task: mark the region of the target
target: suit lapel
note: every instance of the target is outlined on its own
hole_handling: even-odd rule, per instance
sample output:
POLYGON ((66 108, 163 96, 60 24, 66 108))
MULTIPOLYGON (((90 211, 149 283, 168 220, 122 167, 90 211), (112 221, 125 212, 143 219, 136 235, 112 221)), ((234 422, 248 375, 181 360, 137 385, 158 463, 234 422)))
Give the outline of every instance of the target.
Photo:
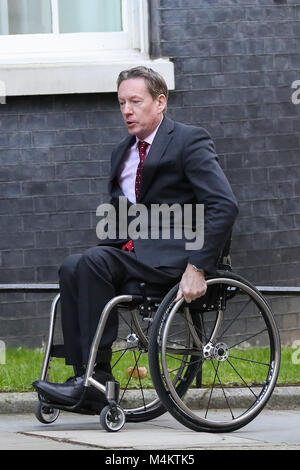
MULTIPOLYGON (((174 126, 174 122, 167 118, 165 116, 157 132, 146 159, 143 166, 142 181, 139 199, 140 202, 149 187, 156 170, 159 162, 172 138, 172 134, 174 126)), ((117 150, 112 154, 110 177, 110 191, 112 187, 112 182, 116 175, 122 162, 125 153, 130 146, 132 146, 135 141, 136 137, 129 135, 119 146, 117 150)))
POLYGON ((135 136, 130 135, 123 140, 120 144, 117 150, 113 153, 111 161, 110 181, 112 181, 115 177, 116 176, 123 159, 124 155, 127 150, 135 141, 135 136))
POLYGON ((174 122, 169 119, 165 117, 164 118, 159 128, 152 144, 149 152, 143 166, 141 190, 140 189, 139 201, 142 199, 150 185, 156 170, 159 162, 163 155, 169 143, 172 138, 172 134, 174 126, 174 122))

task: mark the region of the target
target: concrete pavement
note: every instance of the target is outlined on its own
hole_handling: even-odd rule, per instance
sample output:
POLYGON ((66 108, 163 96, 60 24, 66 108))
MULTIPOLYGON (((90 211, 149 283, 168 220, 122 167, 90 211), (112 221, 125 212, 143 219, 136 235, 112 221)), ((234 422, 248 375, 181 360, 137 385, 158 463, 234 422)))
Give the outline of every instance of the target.
POLYGON ((0 393, 0 449, 57 450, 104 450, 109 451, 124 450, 128 451, 141 450, 169 450, 180 450, 187 453, 192 450, 233 449, 274 449, 300 449, 300 387, 276 387, 268 405, 256 419, 241 429, 232 433, 213 434, 209 433, 198 433, 188 429, 179 423, 168 413, 151 421, 140 423, 126 423, 123 429, 116 433, 109 433, 101 428, 98 416, 87 416, 61 412, 58 418, 53 424, 45 425, 38 422, 34 414, 34 408, 37 401, 36 393, 14 394, 0 393))
POLYGON ((41 425, 32 414, 13 414, 0 416, 0 450, 100 450, 111 451, 118 455, 118 451, 124 450, 129 457, 131 451, 147 450, 154 456, 156 451, 165 451, 172 455, 172 451, 180 450, 183 455, 195 455, 196 451, 205 450, 300 450, 300 410, 264 410, 255 420, 240 430, 230 433, 215 434, 194 432, 184 427, 172 418, 168 413, 151 421, 140 423, 126 423, 121 431, 114 433, 108 433, 100 427, 98 416, 86 416, 67 413, 61 413, 56 422, 50 425, 41 425))

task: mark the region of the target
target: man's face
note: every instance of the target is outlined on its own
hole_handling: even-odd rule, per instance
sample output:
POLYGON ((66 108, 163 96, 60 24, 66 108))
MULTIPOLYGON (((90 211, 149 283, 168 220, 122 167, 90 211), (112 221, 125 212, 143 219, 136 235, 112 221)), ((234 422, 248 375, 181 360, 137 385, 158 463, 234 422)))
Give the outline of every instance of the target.
POLYGON ((131 135, 137 136, 141 141, 152 133, 159 124, 163 116, 163 111, 166 105, 166 99, 164 95, 160 95, 155 99, 153 99, 147 88, 146 84, 143 78, 131 78, 121 82, 118 92, 118 96, 121 112, 129 133, 131 135))

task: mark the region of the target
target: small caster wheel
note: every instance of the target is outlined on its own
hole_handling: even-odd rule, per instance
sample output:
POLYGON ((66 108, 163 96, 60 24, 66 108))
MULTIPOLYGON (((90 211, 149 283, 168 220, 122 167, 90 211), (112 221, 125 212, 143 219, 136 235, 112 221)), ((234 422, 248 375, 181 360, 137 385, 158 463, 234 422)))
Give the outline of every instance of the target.
POLYGON ((125 422, 125 414, 123 410, 120 406, 117 405, 113 407, 106 405, 102 410, 100 414, 100 423, 103 428, 109 432, 116 432, 120 430, 124 426, 125 422))
POLYGON ((46 405, 38 401, 35 408, 35 415, 36 417, 41 423, 46 424, 50 424, 54 422, 58 418, 59 414, 59 410, 52 407, 46 405))

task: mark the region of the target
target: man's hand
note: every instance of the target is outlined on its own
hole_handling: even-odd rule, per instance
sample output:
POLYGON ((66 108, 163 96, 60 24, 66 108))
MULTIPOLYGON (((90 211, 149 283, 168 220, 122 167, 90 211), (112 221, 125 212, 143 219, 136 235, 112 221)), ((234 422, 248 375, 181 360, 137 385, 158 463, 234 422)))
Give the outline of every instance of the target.
POLYGON ((175 301, 177 301, 184 297, 186 302, 189 303, 194 300, 202 296, 206 293, 207 287, 205 279, 203 270, 197 272, 193 268, 191 264, 188 264, 186 269, 182 276, 177 294, 175 301))

